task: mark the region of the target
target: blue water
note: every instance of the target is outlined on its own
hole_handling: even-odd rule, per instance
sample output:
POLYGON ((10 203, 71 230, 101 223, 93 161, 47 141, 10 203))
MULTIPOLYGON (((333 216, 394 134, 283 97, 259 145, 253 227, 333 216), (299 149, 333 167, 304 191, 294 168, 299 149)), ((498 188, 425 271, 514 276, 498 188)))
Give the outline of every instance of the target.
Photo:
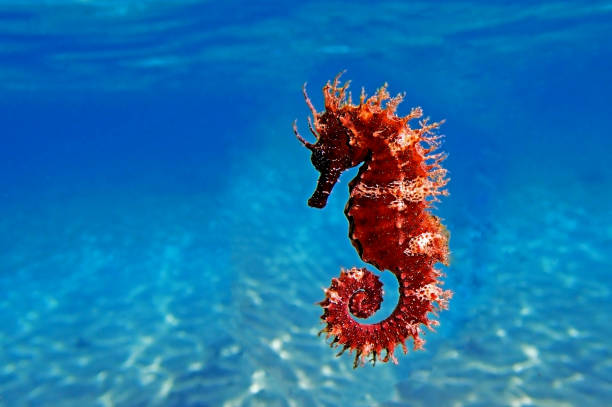
MULTIPOLYGON (((612 3, 608 1, 570 2, 394 2, 85 0, 2 0, 0 10, 0 406, 402 406, 606 406, 612 401, 611 307, 612 266, 612 107, 612 3), (344 68, 356 94, 362 86, 370 93, 387 81, 391 93, 407 92, 400 114, 419 104, 433 120, 443 119, 451 195, 435 209, 450 229, 452 258, 445 282, 455 294, 437 332, 426 334, 426 350, 397 356, 400 362, 353 370, 351 356, 339 357, 319 337, 322 290, 341 268, 362 264, 350 243, 343 209, 354 170, 344 175, 323 211, 305 205, 317 179, 306 150, 294 139, 290 125, 296 117, 304 135, 308 111, 300 91, 306 81, 314 104, 322 110, 321 86, 344 68)), ((383 273, 388 292, 394 290, 392 276, 383 273)), ((391 292, 381 312, 393 309, 391 292)))

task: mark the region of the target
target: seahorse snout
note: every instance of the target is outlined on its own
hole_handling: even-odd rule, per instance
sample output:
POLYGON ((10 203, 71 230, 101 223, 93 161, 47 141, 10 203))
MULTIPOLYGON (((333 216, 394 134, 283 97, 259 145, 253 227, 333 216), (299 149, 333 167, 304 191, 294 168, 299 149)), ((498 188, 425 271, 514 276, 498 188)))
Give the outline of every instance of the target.
POLYGON ((318 180, 316 189, 308 201, 308 205, 315 208, 324 208, 326 205, 329 196, 334 186, 338 180, 340 173, 332 174, 326 172, 321 174, 318 180))

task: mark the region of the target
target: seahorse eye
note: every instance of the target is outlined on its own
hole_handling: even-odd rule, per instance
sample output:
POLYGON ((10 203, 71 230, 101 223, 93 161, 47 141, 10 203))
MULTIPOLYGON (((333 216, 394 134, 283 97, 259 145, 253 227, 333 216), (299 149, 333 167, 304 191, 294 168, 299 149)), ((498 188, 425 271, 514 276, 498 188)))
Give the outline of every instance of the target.
POLYGON ((319 147, 314 147, 312 151, 311 157, 311 161, 313 165, 318 171, 323 172, 329 170, 330 162, 329 158, 326 155, 323 148, 319 147))

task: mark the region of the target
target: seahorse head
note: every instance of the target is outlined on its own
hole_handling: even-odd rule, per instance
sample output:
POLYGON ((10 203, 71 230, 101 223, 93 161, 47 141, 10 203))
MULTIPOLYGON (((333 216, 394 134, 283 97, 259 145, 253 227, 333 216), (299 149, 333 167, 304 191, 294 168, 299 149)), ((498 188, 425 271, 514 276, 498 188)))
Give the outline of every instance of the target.
POLYGON ((316 118, 315 126, 317 130, 313 132, 317 139, 316 143, 311 143, 303 139, 298 133, 295 124, 294 129, 296 135, 303 145, 311 151, 311 161, 313 165, 320 173, 315 191, 307 202, 310 207, 321 208, 326 206, 327 200, 334 186, 337 182, 342 172, 357 165, 365 159, 366 151, 355 144, 351 130, 344 126, 341 121, 326 112, 316 118))

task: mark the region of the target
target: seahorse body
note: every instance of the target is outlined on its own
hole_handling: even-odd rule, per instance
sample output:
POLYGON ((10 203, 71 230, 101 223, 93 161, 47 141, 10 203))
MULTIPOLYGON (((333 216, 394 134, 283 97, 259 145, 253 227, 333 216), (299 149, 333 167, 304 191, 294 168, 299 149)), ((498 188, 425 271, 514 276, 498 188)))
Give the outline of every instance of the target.
POLYGON ((438 218, 430 213, 431 204, 447 192, 444 187, 448 182, 446 171, 440 164, 446 155, 434 152, 439 145, 439 137, 434 132, 441 123, 428 123, 427 119, 421 120, 418 128, 412 130, 408 121, 422 117, 421 108, 415 108, 405 117, 395 116, 396 109, 403 98, 402 94, 390 99, 385 85, 367 99, 362 91, 359 105, 353 105, 347 83, 339 87, 339 75, 323 88, 325 111, 318 113, 304 90, 304 96, 313 116, 309 128, 318 141, 310 143, 300 136, 294 123, 294 131, 298 139, 312 152, 311 161, 320 174, 316 189, 308 202, 311 207, 323 208, 332 189, 342 172, 363 162, 356 177, 349 184, 350 197, 344 210, 349 222, 349 238, 363 260, 381 270, 391 270, 399 280, 399 301, 392 314, 383 321, 373 324, 360 323, 355 318, 367 318, 379 310, 382 300, 382 285, 377 276, 365 268, 342 270, 339 278, 334 278, 321 305, 324 311, 321 317, 326 324, 323 330, 327 338, 333 337, 330 346, 342 346, 341 354, 347 349, 355 352, 354 368, 367 359, 397 362, 393 351, 399 343, 407 353, 406 340, 412 336, 415 350, 424 345, 421 324, 431 329, 439 323, 427 315, 446 308, 452 292, 441 288, 441 272, 433 267, 437 262, 448 264, 448 246, 449 234, 438 218))

